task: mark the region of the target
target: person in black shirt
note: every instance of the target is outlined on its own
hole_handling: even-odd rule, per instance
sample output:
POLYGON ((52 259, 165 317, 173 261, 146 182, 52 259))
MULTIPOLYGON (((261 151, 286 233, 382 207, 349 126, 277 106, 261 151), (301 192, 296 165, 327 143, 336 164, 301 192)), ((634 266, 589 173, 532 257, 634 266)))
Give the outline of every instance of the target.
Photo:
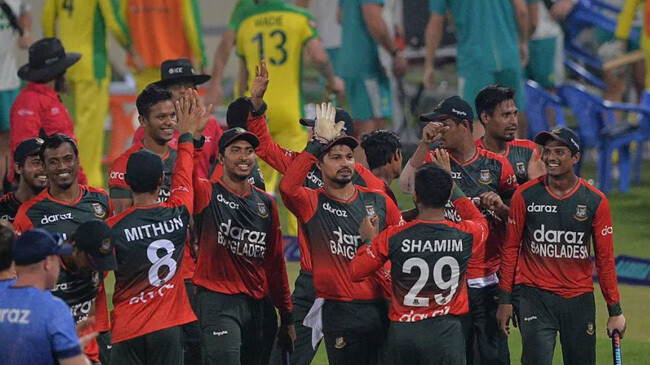
POLYGON ((14 153, 14 167, 18 182, 18 189, 3 196, 0 200, 0 219, 5 219, 12 223, 21 204, 32 198, 41 192, 47 186, 48 182, 42 161, 39 155, 43 140, 39 138, 31 138, 23 141, 19 144, 14 153))

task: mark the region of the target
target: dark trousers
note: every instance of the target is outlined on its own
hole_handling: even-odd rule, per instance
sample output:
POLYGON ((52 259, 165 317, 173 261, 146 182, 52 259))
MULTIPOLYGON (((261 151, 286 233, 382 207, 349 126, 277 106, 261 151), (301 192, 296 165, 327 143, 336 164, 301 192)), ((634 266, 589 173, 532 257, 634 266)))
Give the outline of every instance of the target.
POLYGON ((559 332, 563 356, 564 364, 595 364, 596 329, 595 324, 595 305, 593 293, 587 293, 571 298, 564 298, 551 292, 523 285, 519 285, 515 293, 515 303, 518 316, 523 348, 522 353, 522 364, 552 364, 557 333, 559 332))
POLYGON ((353 302, 346 302, 331 300, 326 300, 323 306, 322 319, 324 337, 329 363, 335 365, 372 365, 377 364, 385 358, 388 325, 387 306, 385 301, 353 302))
POLYGON ((111 332, 104 332, 99 334, 96 338, 98 344, 99 350, 99 359, 101 364, 110 364, 110 358, 112 346, 111 343, 111 332))
MULTIPOLYGON (((296 329, 297 338, 294 344, 294 351, 289 357, 290 365, 310 365, 316 353, 318 346, 314 349, 311 343, 312 329, 303 325, 304 319, 313 305, 316 296, 313 284, 313 278, 312 273, 306 272, 301 270, 295 282, 294 289, 292 296, 294 325, 296 329)), ((275 346, 272 353, 270 364, 275 365, 285 365, 282 361, 282 350, 275 346)))
POLYGON ((263 348, 263 337, 264 307, 262 299, 254 299, 244 294, 231 295, 214 292, 198 286, 196 297, 201 331, 203 364, 218 364, 231 365, 248 364, 257 365, 261 364, 263 348))
MULTIPOLYGON (((185 365, 197 365, 201 364, 201 333, 198 321, 193 321, 182 326, 183 342, 185 365)), ((196 315, 198 311, 196 306, 195 293, 195 287, 191 280, 192 279, 185 279, 185 285, 188 297, 191 307, 196 315)))
POLYGON ((470 309, 469 313, 460 317, 465 337, 467 364, 478 364, 485 365, 510 364, 510 359, 507 338, 501 331, 496 320, 496 312, 498 308, 497 297, 500 291, 497 284, 478 289, 476 288, 468 288, 469 304, 470 309))
POLYGON ((176 326, 157 331, 131 339, 114 344, 111 353, 111 364, 116 365, 144 365, 151 364, 174 365, 183 364, 183 356, 182 331, 180 326, 176 326))
POLYGON ((413 322, 391 322, 388 334, 389 364, 402 365, 466 365, 465 350, 465 343, 459 318, 455 316, 446 315, 413 322))
POLYGON ((270 363, 271 354, 274 347, 277 343, 278 323, 278 318, 275 306, 273 304, 269 296, 262 298, 263 323, 262 334, 262 347, 261 364, 265 365, 270 363))

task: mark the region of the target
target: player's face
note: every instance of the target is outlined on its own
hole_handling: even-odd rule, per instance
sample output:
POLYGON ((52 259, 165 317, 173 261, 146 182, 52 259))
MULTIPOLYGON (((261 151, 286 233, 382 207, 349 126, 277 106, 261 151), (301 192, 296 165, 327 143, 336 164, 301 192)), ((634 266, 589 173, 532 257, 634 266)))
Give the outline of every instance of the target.
POLYGON ((60 270, 60 264, 58 256, 54 255, 49 255, 44 261, 43 266, 44 264, 44 269, 46 273, 46 283, 45 289, 49 290, 53 289, 56 285, 58 278, 60 270))
POLYGON ((492 116, 487 115, 484 121, 485 121, 486 133, 496 139, 508 142, 513 140, 516 134, 518 122, 517 118, 518 110, 513 100, 509 99, 502 102, 496 107, 492 116))
POLYGON ((242 140, 238 140, 227 146, 223 155, 221 155, 220 159, 225 171, 232 180, 237 181, 242 181, 248 179, 252 172, 255 162, 255 151, 253 147, 249 142, 242 140))
POLYGON ((24 164, 22 167, 18 167, 18 172, 21 177, 21 181, 24 180, 28 187, 33 190, 34 193, 38 193, 44 189, 47 185, 48 181, 43 163, 38 155, 34 156, 27 156, 24 164))
POLYGON ((465 130, 468 128, 462 123, 458 123, 450 118, 440 121, 445 127, 449 127, 443 130, 442 135, 439 141, 441 148, 450 149, 455 149, 459 147, 464 137, 465 130))
POLYGON ((175 101, 179 100, 179 99, 187 97, 192 90, 196 90, 194 83, 190 82, 181 82, 176 84, 168 86, 166 89, 172 93, 172 99, 175 101))
POLYGON ((163 145, 172 140, 177 124, 176 111, 175 113, 174 103, 170 100, 165 100, 153 105, 150 109, 148 118, 141 118, 140 121, 145 129, 145 133, 158 144, 163 145))
POLYGON ((63 143, 57 148, 49 148, 45 150, 44 157, 45 158, 44 163, 47 177, 51 184, 65 190, 71 187, 77 180, 80 166, 78 156, 76 156, 72 147, 69 143, 63 143))
POLYGON ((578 153, 572 156, 570 149, 560 142, 552 140, 547 142, 544 146, 541 157, 546 166, 547 174, 553 177, 560 177, 568 174, 573 173, 574 165, 578 162, 580 154, 578 153))
POLYGON ((349 146, 340 144, 333 147, 323 156, 323 160, 318 165, 322 172, 322 176, 326 179, 340 185, 346 185, 352 180, 355 163, 355 160, 353 151, 349 146))

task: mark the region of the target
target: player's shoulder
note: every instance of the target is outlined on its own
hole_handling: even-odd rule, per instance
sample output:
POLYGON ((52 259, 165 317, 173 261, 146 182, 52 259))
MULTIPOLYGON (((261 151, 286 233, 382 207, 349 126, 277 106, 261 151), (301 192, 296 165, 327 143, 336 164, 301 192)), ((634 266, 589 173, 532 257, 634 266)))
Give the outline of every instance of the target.
POLYGON ((92 187, 93 186, 82 185, 82 189, 86 190, 89 193, 97 195, 102 195, 106 197, 108 200, 109 195, 108 194, 104 189, 100 188, 92 187))
POLYGON ((582 178, 579 178, 579 183, 583 189, 585 189, 587 195, 591 195, 591 197, 595 200, 599 202, 603 200, 607 201, 607 198, 605 194, 597 188, 582 178))
POLYGON ((536 150, 538 145, 534 142, 530 140, 526 139, 515 139, 507 143, 512 147, 516 147, 525 148, 531 150, 536 150))
POLYGON ((376 199, 388 201, 392 199, 383 191, 383 189, 379 189, 372 187, 362 187, 364 186, 354 185, 356 186, 358 190, 360 195, 363 195, 363 199, 366 201, 367 197, 372 197, 376 199))
POLYGON ((528 181, 524 183, 517 188, 517 192, 521 194, 528 191, 532 191, 536 189, 541 188, 545 189, 545 181, 546 175, 543 175, 528 181))
POLYGON ((129 148, 121 154, 116 158, 111 166, 111 172, 125 172, 129 157, 134 153, 145 147, 144 146, 141 141, 138 141, 129 148))
POLYGON ((483 148, 478 148, 478 149, 477 153, 479 157, 482 157, 488 161, 494 161, 503 164, 504 162, 508 162, 506 157, 494 152, 488 150, 483 148))
POLYGON ((48 199, 49 198, 49 194, 46 188, 42 192, 20 205, 16 216, 20 215, 21 214, 25 214, 30 210, 36 205, 48 199))
POLYGON ((275 204, 275 199, 272 195, 265 191, 259 188, 253 184, 250 184, 251 188, 251 193, 254 194, 260 198, 263 202, 269 204, 267 205, 271 205, 275 204))
POLYGON ((10 192, 0 197, 0 204, 6 204, 10 202, 14 197, 15 192, 10 192))
POLYGON ((281 0, 267 0, 257 5, 259 13, 264 12, 272 12, 270 11, 283 12, 309 18, 307 19, 313 20, 314 17, 309 10, 281 0))

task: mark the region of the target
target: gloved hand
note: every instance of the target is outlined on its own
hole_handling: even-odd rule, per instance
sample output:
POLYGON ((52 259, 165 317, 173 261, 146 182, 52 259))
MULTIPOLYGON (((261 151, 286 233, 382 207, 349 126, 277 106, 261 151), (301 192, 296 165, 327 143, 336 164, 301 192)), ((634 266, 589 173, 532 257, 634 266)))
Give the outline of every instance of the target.
POLYGON ((343 121, 335 122, 336 110, 332 103, 322 103, 320 106, 316 104, 316 120, 314 128, 314 134, 317 138, 322 139, 327 141, 331 141, 343 135, 344 123, 343 121))

